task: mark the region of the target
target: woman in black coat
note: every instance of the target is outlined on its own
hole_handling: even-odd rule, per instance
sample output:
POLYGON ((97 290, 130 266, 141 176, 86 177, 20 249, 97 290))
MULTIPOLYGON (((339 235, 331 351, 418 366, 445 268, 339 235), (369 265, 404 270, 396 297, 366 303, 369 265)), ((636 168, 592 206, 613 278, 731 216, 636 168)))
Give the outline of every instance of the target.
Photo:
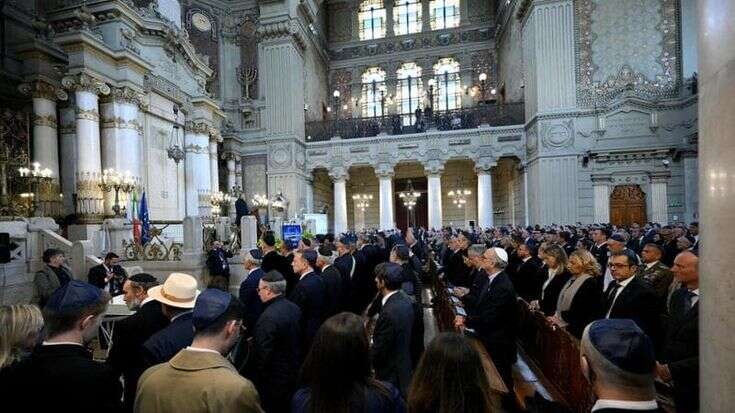
POLYGON ((600 270, 599 264, 593 255, 588 250, 580 249, 572 253, 569 259, 568 268, 572 276, 561 290, 558 301, 556 314, 548 318, 551 323, 564 328, 575 337, 580 338, 585 327, 593 321, 599 318, 601 314, 602 290, 599 280, 600 270))
POLYGON ((545 281, 542 286, 541 299, 530 304, 532 309, 540 310, 548 317, 555 314, 559 295, 562 289, 567 283, 571 276, 567 268, 567 256, 563 248, 554 244, 546 246, 540 253, 543 257, 544 263, 547 265, 540 269, 545 270, 547 274, 540 274, 545 281))

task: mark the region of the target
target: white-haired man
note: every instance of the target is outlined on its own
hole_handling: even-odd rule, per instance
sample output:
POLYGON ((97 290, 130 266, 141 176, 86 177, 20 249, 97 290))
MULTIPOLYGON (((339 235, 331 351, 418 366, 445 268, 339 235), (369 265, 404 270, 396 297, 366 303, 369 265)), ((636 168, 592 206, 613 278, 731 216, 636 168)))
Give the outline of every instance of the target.
POLYGON ((239 291, 239 300, 243 305, 245 314, 244 319, 244 324, 248 332, 248 337, 254 328, 258 318, 262 312, 262 303, 258 296, 257 291, 260 279, 265 273, 261 268, 263 253, 258 249, 250 249, 243 259, 243 265, 247 272, 247 277, 242 281, 239 291))

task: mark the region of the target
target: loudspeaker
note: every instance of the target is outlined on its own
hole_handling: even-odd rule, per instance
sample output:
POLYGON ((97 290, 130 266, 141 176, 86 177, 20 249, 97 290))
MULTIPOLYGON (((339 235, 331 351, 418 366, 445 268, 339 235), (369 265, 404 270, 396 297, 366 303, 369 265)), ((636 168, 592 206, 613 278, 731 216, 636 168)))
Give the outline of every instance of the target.
POLYGON ((10 262, 10 242, 9 233, 0 233, 0 263, 6 263, 10 262))

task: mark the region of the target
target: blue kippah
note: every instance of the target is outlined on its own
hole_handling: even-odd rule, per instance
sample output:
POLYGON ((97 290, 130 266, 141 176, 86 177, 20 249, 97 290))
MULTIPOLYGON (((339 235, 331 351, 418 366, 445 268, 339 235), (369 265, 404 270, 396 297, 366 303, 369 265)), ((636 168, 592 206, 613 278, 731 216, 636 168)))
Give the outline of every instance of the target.
POLYGON ((71 280, 65 285, 57 289, 50 297, 45 307, 56 312, 63 312, 76 310, 98 302, 102 296, 102 290, 89 283, 77 280, 71 280))
POLYGON ((590 342, 605 358, 618 367, 629 372, 639 374, 647 374, 653 371, 655 364, 655 358, 653 346, 650 339, 636 324, 632 319, 604 319, 593 322, 589 327, 588 333, 590 342))
POLYGON ((303 258, 308 262, 310 266, 314 267, 316 265, 317 257, 317 252, 312 249, 307 249, 302 252, 302 254, 303 258))
POLYGON ((389 283, 398 283, 403 281, 403 269, 399 264, 388 262, 384 264, 385 266, 385 281, 389 283))
POLYGON ((254 248, 256 249, 253 249, 249 250, 249 253, 252 258, 256 260, 261 260, 262 258, 262 253, 260 249, 254 248))
POLYGON ((204 329, 214 323, 221 315, 225 313, 233 297, 230 293, 214 288, 209 288, 204 291, 198 296, 193 310, 192 319, 192 323, 197 331, 204 329))

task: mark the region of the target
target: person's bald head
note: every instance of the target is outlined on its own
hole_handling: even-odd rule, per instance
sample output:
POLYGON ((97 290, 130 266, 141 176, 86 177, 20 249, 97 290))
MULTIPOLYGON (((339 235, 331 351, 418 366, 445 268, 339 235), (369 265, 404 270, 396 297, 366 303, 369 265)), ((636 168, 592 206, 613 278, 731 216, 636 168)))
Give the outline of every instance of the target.
POLYGON ((685 251, 678 254, 675 259, 671 270, 676 278, 689 288, 692 289, 698 288, 698 256, 690 251, 685 251))

